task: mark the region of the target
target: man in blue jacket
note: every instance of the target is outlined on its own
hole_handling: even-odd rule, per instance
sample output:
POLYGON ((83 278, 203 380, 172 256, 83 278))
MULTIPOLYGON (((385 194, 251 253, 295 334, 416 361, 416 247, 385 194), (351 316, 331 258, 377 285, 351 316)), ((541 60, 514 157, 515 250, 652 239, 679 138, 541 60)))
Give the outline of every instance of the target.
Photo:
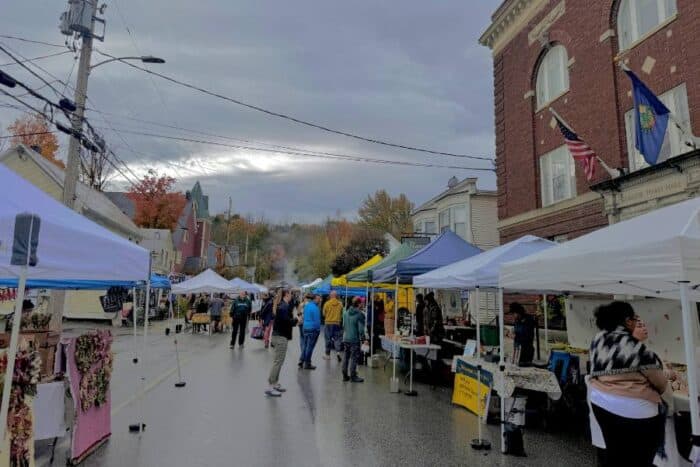
POLYGON ((304 347, 300 364, 300 368, 311 370, 317 369, 311 363, 311 358, 320 333, 321 323, 321 315, 319 306, 321 299, 319 295, 314 295, 312 300, 304 306, 303 315, 304 347))

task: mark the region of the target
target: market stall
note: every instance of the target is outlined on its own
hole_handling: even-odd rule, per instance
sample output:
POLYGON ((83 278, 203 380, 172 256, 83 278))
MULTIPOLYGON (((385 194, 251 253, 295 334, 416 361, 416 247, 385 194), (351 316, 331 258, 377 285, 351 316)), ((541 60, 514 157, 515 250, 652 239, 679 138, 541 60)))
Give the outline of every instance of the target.
MULTIPOLYGON (((4 189, 4 202, 0 207, 0 243, 6 247, 0 250, 0 278, 17 284, 14 317, 22 317, 24 296, 28 281, 45 281, 59 287, 61 282, 100 281, 108 287, 114 284, 132 285, 135 281, 147 281, 149 274, 149 255, 148 251, 112 233, 59 203, 5 167, 0 165, 0 184, 4 189)), ((18 349, 21 319, 13 319, 8 351, 1 356, 5 367, 15 371, 5 371, 3 388, 11 387, 14 372, 23 367, 22 374, 37 375, 24 382, 14 382, 23 386, 18 389, 23 397, 13 398, 13 407, 10 407, 10 391, 3 391, 0 413, 0 439, 3 439, 0 466, 9 459, 11 444, 15 462, 33 465, 32 450, 17 449, 18 443, 27 446, 33 445, 33 431, 18 431, 19 412, 25 414, 21 427, 32 426, 32 408, 34 396, 37 392, 39 358, 37 353, 24 348, 18 349), (29 368, 37 368, 36 372, 25 372, 29 368), (8 426, 8 413, 12 413, 11 422, 8 426), (6 426, 9 430, 10 437, 5 437, 6 426)), ((72 452, 72 457, 86 454, 72 452)))
MULTIPOLYGON (((479 254, 481 250, 449 230, 447 230, 429 244, 411 255, 393 264, 375 271, 373 275, 373 281, 381 283, 394 283, 396 295, 398 298, 399 284, 413 284, 413 278, 438 268, 479 254)), ((399 392, 396 374, 396 362, 394 358, 393 373, 391 381, 391 392, 399 392)), ((394 314, 394 329, 398 328, 398 300, 396 300, 394 314)))
MULTIPOLYGON (((457 289, 474 291, 476 304, 480 303, 479 296, 480 292, 486 290, 499 290, 499 272, 504 263, 528 256, 555 247, 556 243, 529 235, 471 257, 434 270, 414 278, 414 286, 437 289, 457 289)), ((471 367, 475 369, 475 380, 480 381, 482 369, 492 376, 492 386, 502 399, 502 408, 506 397, 511 397, 516 386, 523 389, 538 390, 541 385, 526 384, 532 380, 548 380, 558 390, 555 392, 551 390, 546 391, 558 399, 561 394, 556 379, 552 373, 534 368, 519 368, 513 365, 508 365, 504 372, 497 372, 497 365, 484 361, 482 355, 480 317, 477 312, 477 326, 475 351, 476 359, 469 356, 456 358, 465 362, 465 366, 456 361, 452 368, 458 373, 455 382, 453 400, 466 406, 476 409, 476 414, 485 421, 485 411, 482 406, 473 404, 460 395, 465 384, 460 376, 459 368, 466 368, 462 375, 467 375, 471 367), (521 377, 507 377, 503 373, 517 374, 521 377)), ((504 354, 503 346, 504 342, 500 340, 499 356, 504 354)), ((481 401, 483 395, 480 393, 475 396, 481 401)), ((479 442, 481 442, 481 423, 480 426, 479 442)))
MULTIPOLYGON (((208 294, 220 293, 231 294, 237 293, 240 289, 230 282, 212 270, 208 269, 198 275, 187 280, 173 285, 171 291, 173 295, 208 294)), ((208 325, 212 318, 207 314, 195 314, 192 318, 192 324, 208 325)), ((209 332, 211 335, 211 326, 209 326, 209 332)))
POLYGON ((682 340, 684 345, 693 447, 693 458, 696 458, 700 441, 700 417, 698 397, 698 373, 696 353, 699 332, 695 302, 700 299, 700 199, 696 198, 633 218, 583 236, 546 251, 503 265, 500 275, 500 287, 516 290, 546 290, 573 293, 595 293, 608 295, 639 296, 680 300, 683 328, 682 340))

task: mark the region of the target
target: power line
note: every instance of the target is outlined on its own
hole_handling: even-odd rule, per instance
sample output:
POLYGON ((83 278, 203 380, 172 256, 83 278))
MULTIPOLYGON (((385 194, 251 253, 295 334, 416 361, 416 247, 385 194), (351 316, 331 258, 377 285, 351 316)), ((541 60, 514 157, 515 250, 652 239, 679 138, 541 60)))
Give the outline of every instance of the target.
POLYGON ((0 35, 0 38, 2 38, 20 41, 22 42, 38 44, 49 46, 62 48, 66 48, 65 44, 63 45, 52 43, 24 38, 10 35, 0 35))
MULTIPOLYGON (((59 52, 52 54, 45 55, 27 59, 21 62, 22 63, 32 62, 36 61, 63 55, 65 54, 72 53, 70 50, 64 50, 66 51, 59 52)), ((0 64, 0 67, 15 65, 19 63, 14 61, 13 62, 3 63, 5 64, 0 64)))
POLYGON ((125 129, 119 129, 118 131, 124 133, 164 139, 202 144, 212 145, 236 149, 272 153, 294 155, 307 157, 342 160, 383 164, 431 168, 440 168, 481 171, 495 171, 491 168, 482 168, 458 166, 454 166, 426 163, 390 160, 373 158, 362 156, 356 156, 330 153, 324 154, 317 154, 305 152, 263 148, 249 146, 229 144, 204 140, 151 133, 125 129))
MULTIPOLYGON (((232 103, 272 116, 288 120, 303 125, 311 127, 327 132, 344 136, 358 140, 380 145, 430 154, 469 159, 493 161, 493 158, 484 156, 476 156, 444 152, 423 148, 401 144, 393 143, 387 141, 369 137, 366 137, 340 130, 333 129, 329 127, 300 119, 295 117, 271 110, 211 91, 203 88, 171 77, 134 64, 126 61, 122 62, 128 66, 145 72, 161 78, 168 81, 232 103)), ((116 57, 96 49, 96 53, 112 58, 116 57)))
POLYGON ((57 131, 51 130, 50 131, 34 132, 30 133, 16 134, 4 136, 0 136, 0 139, 8 139, 18 137, 35 136, 49 134, 53 134, 57 131))

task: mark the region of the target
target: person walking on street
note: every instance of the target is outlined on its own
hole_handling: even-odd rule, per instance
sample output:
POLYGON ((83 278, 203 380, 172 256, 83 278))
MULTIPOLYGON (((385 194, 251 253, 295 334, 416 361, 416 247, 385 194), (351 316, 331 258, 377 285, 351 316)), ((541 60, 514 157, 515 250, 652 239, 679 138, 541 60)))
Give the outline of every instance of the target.
POLYGON ((271 305, 271 312, 273 316, 272 323, 273 330, 271 339, 274 349, 274 355, 272 367, 268 379, 269 388, 264 393, 270 397, 279 397, 287 390, 281 386, 279 382, 279 374, 285 360, 287 351, 288 343, 292 338, 292 333, 293 329, 296 324, 296 318, 293 317, 293 311, 290 307, 291 293, 287 290, 279 291, 271 305))
POLYGON ((323 315, 325 324, 324 328, 325 346, 325 352, 324 359, 330 360, 332 350, 337 351, 337 358, 339 362, 342 360, 340 352, 342 333, 341 323, 343 312, 343 303, 337 297, 337 291, 331 291, 329 300, 323 305, 323 315))
POLYGON ((216 294, 211 300, 209 306, 209 312, 211 320, 212 333, 221 332, 221 321, 222 313, 224 302, 220 295, 216 294))
POLYGON ((234 299, 231 306, 232 326, 232 335, 230 344, 230 348, 234 348, 235 346, 237 336, 238 334, 238 344, 240 348, 243 348, 246 334, 248 318, 252 309, 252 305, 245 292, 241 291, 238 297, 234 299))
POLYGON ((304 308, 311 300, 311 294, 306 294, 301 302, 295 307, 298 326, 300 338, 300 348, 299 367, 303 366, 303 355, 304 351, 305 341, 303 326, 303 312, 304 308))
POLYGON ((365 381, 357 375, 357 366, 360 359, 361 343, 366 340, 364 332, 365 328, 365 317, 360 309, 361 299, 357 297, 353 299, 351 307, 343 313, 343 336, 344 356, 342 368, 343 381, 351 381, 357 383, 365 381))
POLYGON ((316 343, 320 334, 321 320, 321 315, 319 307, 320 300, 320 296, 314 295, 311 301, 306 304, 303 311, 303 327, 305 343, 304 344, 304 350, 302 356, 302 365, 303 369, 314 370, 317 368, 311 364, 311 360, 316 343))
POLYGON ((264 331, 263 339, 265 348, 268 348, 270 344, 273 327, 274 315, 273 311, 274 299, 267 294, 263 294, 262 302, 260 313, 260 325, 263 327, 264 331))

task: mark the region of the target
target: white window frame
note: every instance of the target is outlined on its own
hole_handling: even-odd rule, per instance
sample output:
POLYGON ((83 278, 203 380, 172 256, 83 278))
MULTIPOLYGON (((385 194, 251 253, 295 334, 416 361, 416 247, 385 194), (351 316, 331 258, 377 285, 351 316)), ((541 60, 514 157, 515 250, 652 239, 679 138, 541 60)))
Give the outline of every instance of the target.
POLYGON ((570 84, 569 80, 568 55, 566 48, 562 44, 557 44, 550 48, 542 59, 537 70, 536 85, 536 91, 537 109, 539 110, 569 91, 570 84), (550 83, 551 73, 559 73, 560 82, 562 83, 562 89, 550 89, 550 83))
POLYGON ((445 231, 445 229, 450 229, 451 227, 451 215, 450 208, 446 208, 438 213, 438 225, 439 233, 441 233, 445 231), (443 221, 443 215, 447 216, 446 222, 444 224, 443 221))
POLYGON ((641 22, 639 12, 639 5, 638 0, 622 0, 617 15, 617 32, 619 39, 619 47, 620 51, 628 50, 654 33, 661 27, 674 18, 677 14, 677 4, 676 0, 656 0, 658 22, 652 27, 644 31, 640 31, 641 22), (629 35, 622 30, 623 26, 630 26, 629 35), (624 20, 620 20, 623 14, 628 15, 624 20))
POLYGON ((429 220, 424 222, 423 226, 423 230, 425 234, 430 234, 434 235, 437 234, 437 222, 434 220, 429 220), (429 228, 430 225, 433 228, 429 228))
POLYGON ((576 186, 575 165, 573 160, 566 145, 562 145, 554 150, 542 155, 539 160, 540 170, 540 179, 542 207, 545 207, 569 199, 573 198, 577 195, 576 186), (555 199, 554 184, 552 169, 552 163, 554 158, 558 158, 565 163, 565 176, 567 172, 569 176, 564 178, 566 182, 566 193, 562 196, 555 199))
MULTIPOLYGON (((686 128, 690 128, 690 121, 686 83, 683 83, 659 95, 658 97, 681 123, 686 128)), ((629 165, 630 173, 645 168, 649 166, 636 148, 636 127, 634 121, 634 107, 629 110, 624 115, 629 165)), ((667 136, 662 146, 658 161, 660 162, 669 158, 691 151, 693 149, 685 145, 686 138, 673 122, 669 121, 668 125, 667 136)))

